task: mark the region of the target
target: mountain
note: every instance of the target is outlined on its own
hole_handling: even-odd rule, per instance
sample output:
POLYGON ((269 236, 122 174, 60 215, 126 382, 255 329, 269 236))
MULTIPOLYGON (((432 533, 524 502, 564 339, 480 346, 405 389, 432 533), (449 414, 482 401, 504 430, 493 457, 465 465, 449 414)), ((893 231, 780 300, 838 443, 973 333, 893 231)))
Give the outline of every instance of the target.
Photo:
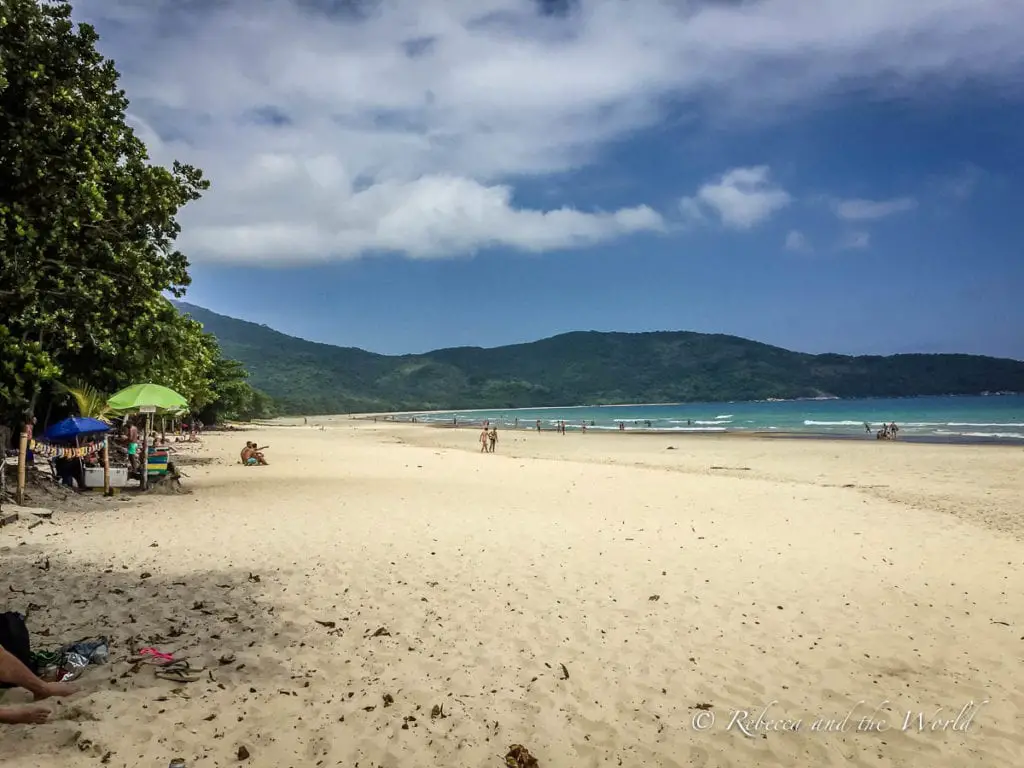
POLYGON ((262 325, 220 315, 199 307, 177 302, 179 310, 192 316, 217 337, 225 355, 243 362, 254 386, 272 396, 283 414, 320 414, 366 411, 495 408, 588 404, 744 400, 829 396, 846 397, 889 397, 948 394, 975 394, 985 391, 1024 391, 1024 362, 963 354, 912 354, 852 357, 835 354, 808 355, 733 336, 680 331, 640 333, 574 332, 530 343, 485 349, 474 347, 443 349, 419 355, 386 356, 359 349, 316 343, 289 336, 262 325))

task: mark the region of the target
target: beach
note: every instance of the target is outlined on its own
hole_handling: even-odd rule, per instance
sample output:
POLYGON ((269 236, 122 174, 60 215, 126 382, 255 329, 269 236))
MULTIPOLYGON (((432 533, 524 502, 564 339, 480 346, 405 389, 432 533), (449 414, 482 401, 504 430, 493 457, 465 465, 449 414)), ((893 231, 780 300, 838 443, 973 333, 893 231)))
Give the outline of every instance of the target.
POLYGON ((87 670, 78 696, 54 703, 51 724, 0 729, 0 753, 9 766, 165 766, 179 756, 190 766, 500 766, 510 745, 523 744, 543 766, 944 766, 1024 764, 1024 675, 1018 660, 1024 641, 1024 540, 1022 451, 1002 446, 908 445, 899 442, 762 439, 744 437, 500 431, 496 454, 480 454, 476 431, 334 418, 324 428, 274 425, 205 436, 183 481, 189 494, 115 497, 90 510, 61 512, 30 530, 26 518, 0 530, 0 553, 9 585, 3 610, 26 611, 36 645, 106 634, 112 639, 110 663, 87 670), (133 644, 184 654, 208 669, 197 682, 171 683, 123 662, 133 644), (268 467, 242 467, 237 454, 247 438, 268 446, 268 467))

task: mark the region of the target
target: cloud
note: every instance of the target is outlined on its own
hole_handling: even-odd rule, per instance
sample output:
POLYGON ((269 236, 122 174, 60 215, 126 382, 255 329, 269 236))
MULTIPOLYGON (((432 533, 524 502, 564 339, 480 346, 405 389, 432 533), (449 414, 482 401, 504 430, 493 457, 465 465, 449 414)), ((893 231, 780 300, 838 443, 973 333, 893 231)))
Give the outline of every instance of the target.
POLYGON ((864 221, 882 219, 896 214, 910 211, 917 207, 917 201, 909 196, 894 199, 877 201, 865 199, 854 199, 835 201, 833 205, 833 210, 839 218, 849 221, 864 221))
POLYGON ((860 250, 870 248, 871 240, 871 236, 869 232, 863 231, 856 231, 845 234, 840 242, 839 249, 848 250, 860 250))
POLYGON ((484 186, 466 178, 425 176, 411 182, 381 182, 357 192, 342 177, 331 177, 321 169, 321 183, 330 190, 319 199, 324 204, 320 214, 304 216, 298 211, 263 222, 250 221, 240 200, 232 221, 193 228, 186 233, 185 243, 199 251, 219 254, 223 260, 243 261, 286 257, 293 261, 351 257, 379 251, 400 251, 413 258, 434 258, 471 253, 487 246, 503 246, 534 252, 583 246, 623 234, 663 230, 662 216, 644 205, 607 213, 583 213, 570 208, 542 211, 512 207, 510 187, 484 186))
POLYGON ((724 173, 716 180, 703 185, 698 191, 695 197, 682 199, 680 206, 684 215, 699 216, 703 209, 711 209, 726 226, 736 229, 748 229, 764 221, 791 202, 791 196, 781 188, 770 183, 769 178, 770 171, 766 165, 743 168, 735 168, 724 173))
MULTIPOLYGON (((750 125, 785 117, 846 91, 924 100, 936 91, 982 82, 1019 90, 1024 82, 1024 3, 1007 0, 816 0, 775 0, 626 3, 601 0, 567 3, 501 0, 76 0, 75 18, 94 23, 101 35, 100 48, 118 62, 134 116, 150 129, 146 140, 158 162, 180 159, 203 167, 215 186, 182 215, 194 260, 288 261, 293 258, 348 258, 380 250, 440 257, 499 243, 528 250, 569 247, 658 228, 657 216, 639 200, 622 200, 620 211, 575 210, 556 198, 550 211, 525 207, 516 195, 525 182, 595 165, 605 148, 661 121, 667 113, 697 118, 711 114, 750 125)), ((734 184, 700 205, 733 211, 733 226, 758 219, 751 198, 734 184)))
POLYGON ((797 253, 809 253, 812 249, 808 238, 801 232, 797 230, 791 230, 786 237, 784 246, 786 250, 797 253))

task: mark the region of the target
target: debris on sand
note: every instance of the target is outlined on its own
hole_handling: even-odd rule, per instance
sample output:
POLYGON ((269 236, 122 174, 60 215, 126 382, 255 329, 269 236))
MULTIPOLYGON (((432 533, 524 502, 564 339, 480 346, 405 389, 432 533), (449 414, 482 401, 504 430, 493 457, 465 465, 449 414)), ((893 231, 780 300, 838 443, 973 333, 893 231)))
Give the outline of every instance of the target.
POLYGON ((539 768, 539 762, 523 745, 515 744, 510 746, 505 757, 505 765, 509 768, 539 768))

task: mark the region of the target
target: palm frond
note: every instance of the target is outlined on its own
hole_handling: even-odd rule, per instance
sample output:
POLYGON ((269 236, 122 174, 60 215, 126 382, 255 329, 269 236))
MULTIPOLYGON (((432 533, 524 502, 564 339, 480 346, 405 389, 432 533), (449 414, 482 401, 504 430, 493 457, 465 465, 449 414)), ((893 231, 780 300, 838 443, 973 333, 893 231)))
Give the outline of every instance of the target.
POLYGON ((107 404, 108 396, 94 387, 83 382, 73 381, 66 383, 58 382, 56 388, 57 392, 70 396, 75 403, 79 416, 97 419, 109 423, 112 415, 112 411, 107 404))

